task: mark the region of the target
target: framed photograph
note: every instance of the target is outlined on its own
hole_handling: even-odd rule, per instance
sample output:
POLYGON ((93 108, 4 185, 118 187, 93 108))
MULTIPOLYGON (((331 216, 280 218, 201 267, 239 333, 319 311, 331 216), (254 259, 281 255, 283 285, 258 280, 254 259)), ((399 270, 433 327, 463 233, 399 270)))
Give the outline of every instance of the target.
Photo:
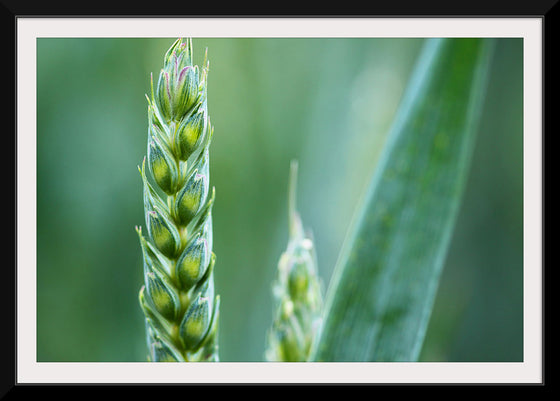
POLYGON ((36 384, 459 384, 542 385, 544 381, 543 327, 544 223, 544 38, 547 9, 531 15, 197 16, 65 16, 15 15, 15 77, 16 257, 14 283, 14 387, 36 384))

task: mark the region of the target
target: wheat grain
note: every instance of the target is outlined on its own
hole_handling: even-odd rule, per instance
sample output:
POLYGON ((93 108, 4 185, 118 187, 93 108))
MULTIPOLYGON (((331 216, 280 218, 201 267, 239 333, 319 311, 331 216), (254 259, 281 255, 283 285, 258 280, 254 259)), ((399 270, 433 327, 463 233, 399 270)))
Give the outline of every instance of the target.
POLYGON ((268 342, 265 356, 268 361, 279 362, 303 362, 308 360, 313 345, 313 341, 321 326, 322 300, 322 288, 317 272, 317 262, 313 239, 310 232, 305 232, 299 214, 296 210, 296 189, 298 164, 293 160, 290 167, 289 212, 289 239, 287 247, 281 256, 278 265, 277 274, 273 287, 273 294, 276 308, 272 325, 268 335, 268 342))
POLYGON ((206 57, 202 69, 193 64, 192 40, 178 38, 165 54, 163 68, 160 73, 155 94, 153 76, 151 82, 151 95, 148 99, 148 130, 147 155, 139 169, 144 189, 143 196, 147 237, 143 235, 140 227, 136 227, 142 249, 144 272, 144 283, 139 294, 139 300, 145 319, 149 361, 218 361, 218 342, 219 296, 214 294, 214 273, 215 255, 212 250, 212 208, 215 196, 214 187, 210 192, 209 179, 209 147, 213 133, 209 118, 207 102, 207 81, 209 64, 206 57), (146 163, 155 184, 151 184, 146 174, 146 163))

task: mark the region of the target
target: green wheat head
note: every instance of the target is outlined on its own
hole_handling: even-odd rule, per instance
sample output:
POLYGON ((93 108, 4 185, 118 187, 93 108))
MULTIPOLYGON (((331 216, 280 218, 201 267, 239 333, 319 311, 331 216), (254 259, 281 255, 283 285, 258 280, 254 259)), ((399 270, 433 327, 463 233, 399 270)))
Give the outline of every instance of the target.
POLYGON ((141 228, 137 227, 143 256, 144 284, 140 290, 139 299, 145 318, 149 361, 218 361, 218 338, 219 296, 214 294, 213 272, 215 256, 212 250, 212 209, 215 191, 209 187, 209 147, 213 132, 209 119, 207 104, 208 61, 205 57, 203 69, 192 63, 192 40, 177 39, 166 53, 155 93, 153 77, 151 83, 151 96, 148 100, 148 127, 147 156, 139 169, 143 184, 143 196, 147 237, 142 236, 141 228), (146 175, 146 162, 155 185, 151 184, 146 175))
POLYGON ((315 250, 311 234, 304 231, 301 219, 296 209, 296 187, 298 163, 292 160, 290 172, 289 207, 289 240, 285 252, 281 255, 278 265, 276 280, 273 284, 273 291, 276 307, 274 318, 268 337, 268 344, 265 356, 268 361, 275 362, 304 362, 309 360, 314 340, 321 326, 322 300, 321 285, 317 273, 317 266, 315 250))

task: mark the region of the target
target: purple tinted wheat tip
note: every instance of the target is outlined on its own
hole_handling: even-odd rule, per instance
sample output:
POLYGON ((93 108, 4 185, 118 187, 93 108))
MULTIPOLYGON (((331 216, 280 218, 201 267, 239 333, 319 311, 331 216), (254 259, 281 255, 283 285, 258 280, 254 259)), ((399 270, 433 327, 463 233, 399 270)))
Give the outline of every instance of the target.
POLYGON ((181 71, 179 74, 178 79, 178 81, 180 81, 184 78, 183 77, 190 68, 193 68, 190 66, 185 66, 181 71))

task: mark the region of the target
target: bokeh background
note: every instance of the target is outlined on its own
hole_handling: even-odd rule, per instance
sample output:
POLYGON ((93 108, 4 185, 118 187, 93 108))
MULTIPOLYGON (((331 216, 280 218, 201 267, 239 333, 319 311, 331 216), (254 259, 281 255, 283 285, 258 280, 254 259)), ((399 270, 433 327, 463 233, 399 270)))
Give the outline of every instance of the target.
MULTIPOLYGON (((201 65, 206 47, 210 61, 208 107, 215 131, 211 149, 211 184, 217 188, 214 212, 215 289, 221 295, 220 358, 226 362, 263 362, 265 338, 272 319, 271 285, 279 257, 287 242, 287 190, 290 159, 299 159, 298 208, 306 225, 314 231, 321 278, 326 289, 353 212, 374 170, 394 114, 424 39, 316 38, 194 38, 195 61, 201 65)), ((137 168, 146 153, 147 125, 147 101, 152 71, 157 78, 164 54, 175 38, 42 38, 37 40, 37 362, 127 362, 146 361, 143 317, 136 297, 142 284, 142 261, 135 225, 144 225, 141 181, 137 168)), ((523 101, 522 39, 499 39, 469 178, 420 361, 523 361, 523 202, 523 101)))

